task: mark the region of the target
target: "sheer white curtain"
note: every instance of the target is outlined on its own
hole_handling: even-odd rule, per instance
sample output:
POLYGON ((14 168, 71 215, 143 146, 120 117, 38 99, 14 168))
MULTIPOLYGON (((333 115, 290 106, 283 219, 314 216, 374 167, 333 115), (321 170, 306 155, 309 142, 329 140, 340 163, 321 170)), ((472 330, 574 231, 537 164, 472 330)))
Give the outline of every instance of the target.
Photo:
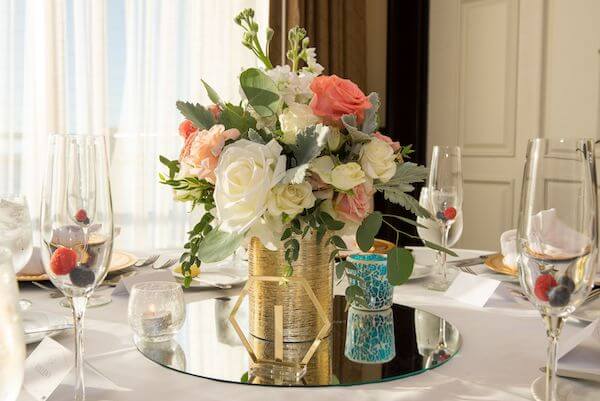
POLYGON ((76 0, 0 0, 0 193, 23 193, 28 196, 33 215, 37 215, 42 176, 45 169, 46 137, 53 132, 106 134, 109 138, 114 205, 116 224, 122 228, 118 245, 131 249, 181 246, 184 240, 189 219, 184 206, 175 204, 170 191, 157 183, 159 153, 174 159, 178 155, 181 141, 176 133, 181 118, 174 105, 177 99, 208 103, 200 79, 207 80, 226 100, 239 101, 237 78, 243 66, 257 65, 253 55, 241 45, 241 30, 233 22, 234 16, 245 7, 253 7, 257 13, 257 20, 266 28, 268 20, 268 0, 108 0, 84 2, 76 0))

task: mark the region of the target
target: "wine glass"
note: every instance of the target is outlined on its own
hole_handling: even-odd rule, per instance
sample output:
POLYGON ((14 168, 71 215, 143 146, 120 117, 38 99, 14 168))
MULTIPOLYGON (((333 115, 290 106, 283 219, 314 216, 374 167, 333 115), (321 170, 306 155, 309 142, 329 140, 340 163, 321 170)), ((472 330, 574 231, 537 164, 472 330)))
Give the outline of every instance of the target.
MULTIPOLYGON (((417 217, 417 223, 421 225, 417 227, 417 232, 420 238, 424 241, 428 241, 437 244, 441 244, 442 238, 441 230, 438 224, 435 220, 425 217, 417 217)), ((460 210, 457 215, 454 223, 450 228, 448 238, 448 247, 454 246, 462 236, 463 226, 463 215, 460 210)), ((421 189, 419 200, 419 204, 428 211, 433 214, 430 201, 428 188, 426 186, 421 189)), ((430 266, 438 267, 441 256, 441 251, 436 251, 434 263, 430 266)))
POLYGON ((12 253, 12 264, 16 274, 27 264, 31 257, 32 251, 32 226, 27 201, 25 197, 20 195, 0 195, 0 247, 5 247, 12 253))
MULTIPOLYGON (((537 138, 529 141, 523 179, 517 237, 518 259, 520 282, 528 298, 540 312, 547 326, 547 335, 549 340, 545 381, 545 401, 555 401, 557 396, 556 372, 558 339, 565 320, 585 299, 592 287, 597 263, 597 189, 593 140, 557 140, 537 138)), ((538 388, 544 383, 540 377, 533 385, 538 388)))
MULTIPOLYGON (((429 209, 432 213, 432 217, 437 223, 440 230, 442 247, 447 248, 450 228, 457 220, 457 216, 462 215, 462 197, 463 199, 461 156, 461 149, 456 146, 434 146, 433 148, 428 185, 428 192, 430 205, 429 209)), ((446 253, 442 252, 439 272, 427 283, 427 288, 439 291, 445 291, 449 285, 447 274, 446 253)))
POLYGON ((23 379, 25 352, 24 334, 17 305, 18 289, 12 264, 12 256, 8 249, 4 248, 0 248, 0 295, 0 335, 0 401, 12 401, 16 400, 20 392, 23 379))
POLYGON ((75 326, 75 371, 76 375, 75 400, 85 400, 85 389, 83 375, 83 320, 88 299, 95 289, 105 277, 109 266, 113 247, 113 217, 106 144, 104 136, 84 135, 52 135, 50 139, 48 165, 42 197, 41 220, 41 252, 44 268, 53 284, 68 298, 72 307, 75 326))

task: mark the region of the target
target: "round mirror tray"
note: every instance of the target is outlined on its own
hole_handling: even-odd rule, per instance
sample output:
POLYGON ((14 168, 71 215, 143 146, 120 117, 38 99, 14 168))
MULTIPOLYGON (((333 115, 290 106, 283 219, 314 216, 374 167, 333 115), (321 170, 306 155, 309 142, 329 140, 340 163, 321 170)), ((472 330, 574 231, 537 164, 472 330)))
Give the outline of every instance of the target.
MULTIPOLYGON (((266 368, 263 362, 260 367, 253 363, 239 336, 228 319, 237 297, 224 297, 187 304, 185 324, 173 340, 157 343, 135 340, 140 352, 152 361, 174 370, 204 378, 233 383, 279 386, 322 386, 355 385, 393 380, 418 374, 437 367, 451 359, 458 351, 461 345, 461 336, 456 327, 436 315, 411 307, 395 304, 389 309, 377 312, 363 311, 352 308, 346 309, 346 299, 342 296, 335 296, 333 304, 333 325, 329 336, 323 339, 308 364, 292 372, 290 367, 280 369, 276 363, 266 368)), ((259 359, 274 360, 274 343, 245 334, 259 359)), ((283 361, 300 361, 313 343, 283 343, 283 361)), ((236 319, 243 330, 248 327, 248 309, 246 299, 236 314, 236 319)))

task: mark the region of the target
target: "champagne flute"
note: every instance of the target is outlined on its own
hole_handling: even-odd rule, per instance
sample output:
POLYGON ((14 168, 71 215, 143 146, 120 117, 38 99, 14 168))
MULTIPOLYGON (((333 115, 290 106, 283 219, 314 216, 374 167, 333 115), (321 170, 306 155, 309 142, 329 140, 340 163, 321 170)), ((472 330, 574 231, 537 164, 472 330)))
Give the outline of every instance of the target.
POLYGON ((0 295, 0 341, 0 401, 12 401, 16 400, 20 392, 23 379, 25 354, 24 334, 17 305, 18 293, 18 289, 12 264, 12 256, 8 249, 4 248, 0 248, 0 295))
POLYGON ((73 312, 75 327, 75 400, 85 400, 85 390, 83 374, 83 321, 88 299, 107 274, 113 247, 113 217, 106 144, 104 136, 84 135, 52 135, 50 139, 48 165, 42 198, 41 219, 41 251, 44 268, 53 284, 69 299, 73 312))
MULTIPOLYGON (((417 217, 417 223, 421 225, 417 227, 417 233, 422 240, 432 242, 436 244, 441 244, 442 240, 441 231, 438 224, 435 220, 425 217, 417 217)), ((463 226, 463 215, 461 211, 459 211, 456 217, 454 224, 450 227, 448 239, 448 247, 454 246, 462 236, 463 226)), ((431 205, 428 188, 425 185, 421 190, 419 198, 419 204, 431 213, 435 213, 431 209, 431 205)), ((441 256, 441 251, 436 251, 434 262, 432 266, 437 267, 441 256)))
POLYGON ((13 268, 17 274, 30 260, 32 253, 32 242, 33 240, 31 219, 26 198, 20 195, 0 195, 0 246, 5 247, 11 252, 13 261, 13 268))
MULTIPOLYGON (((457 220, 457 216, 462 215, 462 203, 463 193, 462 182, 461 149, 456 146, 434 146, 432 156, 428 186, 428 192, 430 204, 429 209, 432 213, 432 217, 438 224, 441 235, 441 246, 447 249, 450 228, 457 220)), ((449 285, 447 274, 446 253, 442 252, 439 272, 427 283, 427 288, 439 291, 445 291, 449 285)))
MULTIPOLYGON (((557 380, 556 375, 558 339, 565 320, 585 299, 593 285, 597 261, 597 189, 593 140, 557 140, 537 138, 529 141, 522 188, 517 238, 518 259, 520 282, 528 298, 540 312, 546 324, 548 340, 547 364, 544 391, 546 401, 557 401, 557 380)), ((532 388, 542 389, 545 380, 538 378, 532 388)))

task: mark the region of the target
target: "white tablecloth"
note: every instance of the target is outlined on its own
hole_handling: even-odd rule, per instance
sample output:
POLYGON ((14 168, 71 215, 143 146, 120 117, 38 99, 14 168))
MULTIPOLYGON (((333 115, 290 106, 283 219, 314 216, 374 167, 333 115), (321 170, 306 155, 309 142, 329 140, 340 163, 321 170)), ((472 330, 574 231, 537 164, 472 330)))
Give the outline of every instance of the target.
MULTIPOLYGON (((110 381, 97 379, 88 371, 88 400, 142 400, 146 401, 183 400, 227 400, 246 401, 281 400, 344 400, 495 400, 531 400, 529 387, 532 381, 541 374, 539 368, 544 365, 546 343, 544 326, 539 314, 528 306, 512 302, 497 301, 493 307, 475 308, 446 298, 443 294, 425 289, 422 280, 414 280, 395 289, 394 302, 421 308, 444 317, 458 327, 463 337, 463 344, 458 354, 448 363, 434 370, 400 380, 359 386, 323 388, 275 388, 222 383, 174 372, 147 359, 136 350, 127 321, 127 296, 114 296, 110 305, 89 309, 86 316, 85 346, 87 362, 110 381)), ((68 311, 58 305, 58 300, 49 298, 48 293, 25 283, 21 288, 21 297, 33 300, 33 310, 63 313, 68 316, 68 311)), ((224 291, 186 291, 186 303, 228 294, 233 296, 239 289, 224 291)), ((48 401, 72 400, 72 386, 66 381, 54 393, 48 401)), ((432 253, 417 248, 417 262, 431 263, 432 253)), ((73 336, 70 334, 55 338, 69 349, 73 348, 73 336)), ((580 328, 569 322, 563 333, 564 339, 580 328)), ((458 251, 460 257, 479 256, 483 251, 458 251)), ((18 401, 28 401, 32 398, 23 391, 18 401)), ((343 288, 336 288, 336 293, 343 293, 343 288)))

